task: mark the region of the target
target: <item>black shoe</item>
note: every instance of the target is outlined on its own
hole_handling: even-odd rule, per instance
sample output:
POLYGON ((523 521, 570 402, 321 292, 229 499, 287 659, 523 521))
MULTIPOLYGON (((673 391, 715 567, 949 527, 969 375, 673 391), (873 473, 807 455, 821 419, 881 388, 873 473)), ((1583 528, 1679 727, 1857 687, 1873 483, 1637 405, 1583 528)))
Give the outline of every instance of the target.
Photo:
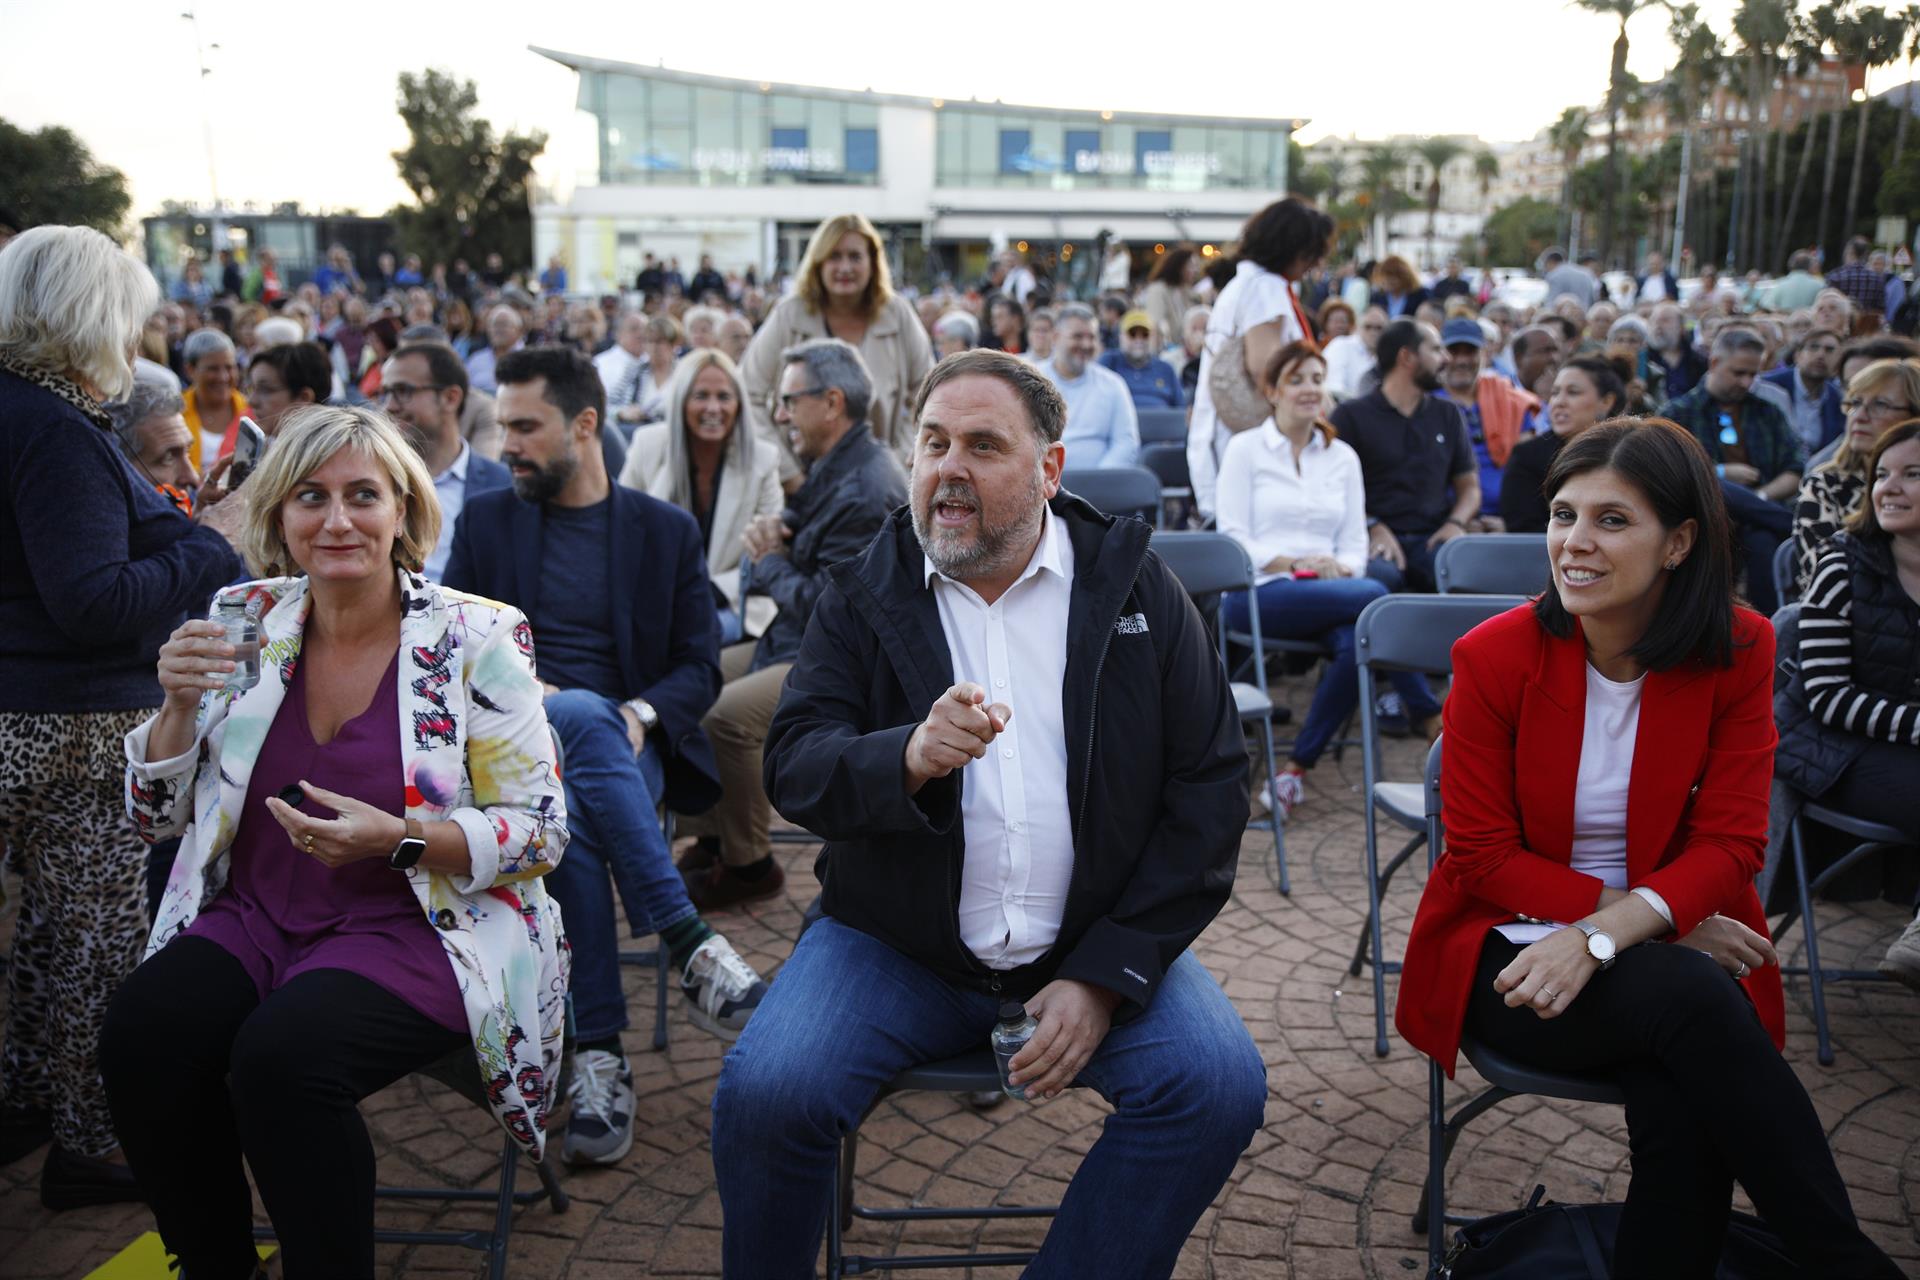
POLYGON ((43 1108, 0 1107, 0 1166, 8 1165, 47 1144, 51 1139, 50 1117, 43 1108))
POLYGON ((721 861, 719 841, 716 836, 701 836, 676 861, 677 869, 695 878, 702 878, 721 861))
POLYGON ((68 1152, 56 1142, 48 1152, 41 1175, 41 1201, 46 1208, 57 1211, 95 1205, 126 1202, 142 1202, 144 1198, 129 1167, 108 1161, 76 1155, 68 1152))

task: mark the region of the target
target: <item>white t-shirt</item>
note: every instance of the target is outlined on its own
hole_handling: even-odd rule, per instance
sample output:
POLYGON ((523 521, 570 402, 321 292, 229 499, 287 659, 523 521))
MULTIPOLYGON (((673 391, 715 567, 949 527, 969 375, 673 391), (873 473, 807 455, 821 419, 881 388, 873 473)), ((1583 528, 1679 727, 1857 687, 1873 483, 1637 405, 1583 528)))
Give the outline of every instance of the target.
POLYGON ((1360 335, 1351 333, 1337 336, 1328 341, 1322 352, 1327 365, 1326 384, 1328 390, 1347 397, 1359 396, 1362 382, 1367 372, 1377 365, 1376 353, 1369 350, 1360 335))
MULTIPOLYGON (((1584 731, 1573 806, 1573 833, 1570 869, 1598 878, 1608 887, 1627 890, 1627 810, 1636 736, 1645 676, 1628 683, 1612 682, 1588 664, 1584 731)), ((1501 925, 1497 930, 1510 941, 1523 945, 1539 940, 1561 926, 1520 923, 1501 925)))
POLYGON ((1201 512, 1212 515, 1219 460, 1231 433, 1220 424, 1213 406, 1209 383, 1213 353, 1225 342, 1263 324, 1281 320, 1283 344, 1307 336, 1300 328, 1288 280, 1250 261, 1241 261, 1212 309, 1199 371, 1193 410, 1189 420, 1188 460, 1192 489, 1201 512))

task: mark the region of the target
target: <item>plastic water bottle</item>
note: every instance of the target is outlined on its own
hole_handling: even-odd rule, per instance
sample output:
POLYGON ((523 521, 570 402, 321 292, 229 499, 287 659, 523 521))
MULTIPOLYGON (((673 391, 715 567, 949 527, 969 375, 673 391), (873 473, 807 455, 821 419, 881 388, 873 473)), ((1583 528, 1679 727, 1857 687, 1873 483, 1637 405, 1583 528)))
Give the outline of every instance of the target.
POLYGON ((1009 1083, 1010 1061, 1028 1042, 1038 1029, 1038 1021, 1027 1013, 1023 1004, 1009 1001, 999 1007, 999 1018, 990 1036, 990 1040, 1003 1090, 1011 1099, 1026 1100, 1026 1086, 1009 1083))
POLYGON ((236 667, 227 675, 227 687, 237 692, 252 688, 259 682, 261 674, 259 629, 258 621, 250 612, 244 600, 230 600, 220 603, 215 618, 225 629, 225 641, 236 649, 232 659, 236 667))

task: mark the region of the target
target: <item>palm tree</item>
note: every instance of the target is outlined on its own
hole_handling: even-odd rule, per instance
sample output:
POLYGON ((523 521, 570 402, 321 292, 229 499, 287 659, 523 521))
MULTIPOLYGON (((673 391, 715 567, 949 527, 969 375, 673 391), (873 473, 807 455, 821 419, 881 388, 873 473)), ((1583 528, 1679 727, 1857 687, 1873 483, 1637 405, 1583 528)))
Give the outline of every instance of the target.
POLYGON ((1764 194, 1767 189, 1767 145, 1771 131, 1778 123, 1767 109, 1781 51, 1788 45, 1793 29, 1793 10, 1798 0, 1742 0, 1732 22, 1733 33, 1739 39, 1748 74, 1747 194, 1741 220, 1748 230, 1744 238, 1745 257, 1749 265, 1760 265, 1764 240, 1765 207, 1764 194))
MULTIPOLYGON (((1813 26, 1826 45, 1831 47, 1837 59, 1844 63, 1848 61, 1855 41, 1854 18, 1851 12, 1852 0, 1829 0, 1811 14, 1813 26)), ((1841 109, 1837 104, 1829 113, 1829 129, 1826 147, 1821 200, 1817 208, 1815 245, 1823 252, 1827 241, 1828 218, 1833 206, 1833 192, 1840 141, 1841 109)))
POLYGON ((1570 257, 1574 254, 1574 247, 1570 243, 1572 179, 1580 154, 1587 144, 1592 122, 1589 114, 1583 107, 1566 107, 1548 130, 1548 140, 1561 158, 1563 167, 1562 216, 1559 240, 1567 246, 1570 257))
POLYGON ((1920 4, 1910 4, 1898 15, 1906 40, 1904 52, 1908 76, 1905 88, 1905 108, 1899 115, 1891 160, 1888 167, 1897 166, 1903 153, 1915 107, 1914 91, 1915 85, 1915 63, 1920 60, 1920 4))
POLYGON ((1490 150, 1482 148, 1473 157, 1474 174, 1478 182, 1483 205, 1489 199, 1491 183, 1500 176, 1501 168, 1498 156, 1490 150))
POLYGON ((1374 258, 1385 256, 1387 243, 1386 219, 1405 204, 1404 177, 1409 157, 1405 149, 1395 144, 1384 143, 1373 146, 1363 157, 1361 163, 1362 195, 1373 219, 1374 258))
POLYGON ((1678 263, 1686 244, 1686 219, 1691 192, 1695 129, 1705 97, 1720 76, 1723 56, 1719 38, 1709 25, 1700 19, 1698 4, 1684 4, 1672 10, 1668 33, 1676 55, 1675 69, 1664 82, 1664 91, 1674 117, 1682 123, 1682 147, 1669 261, 1678 263))
MULTIPOLYGON (((1861 9, 1857 16, 1859 38, 1855 50, 1859 64, 1865 68, 1868 75, 1879 66, 1889 65, 1900 58, 1904 24, 1902 18, 1879 8, 1861 9)), ((1859 193, 1873 101, 1863 90, 1859 98, 1857 128, 1845 219, 1841 229, 1842 240, 1852 234, 1859 205, 1859 193)))
POLYGON ((1415 149, 1431 170, 1425 193, 1427 212, 1426 235, 1426 256, 1430 260, 1423 265, 1433 267, 1434 245, 1437 213, 1442 193, 1442 177, 1445 166, 1468 150, 1464 145, 1450 138, 1435 137, 1423 139, 1415 149))
POLYGON ((1607 124, 1607 179, 1601 236, 1601 252, 1608 265, 1613 265, 1614 237, 1621 177, 1619 164, 1618 125, 1626 82, 1629 45, 1627 30, 1628 21, 1641 10, 1653 7, 1662 0, 1571 0, 1575 6, 1592 13, 1616 17, 1619 31, 1613 44, 1606 104, 1607 124))

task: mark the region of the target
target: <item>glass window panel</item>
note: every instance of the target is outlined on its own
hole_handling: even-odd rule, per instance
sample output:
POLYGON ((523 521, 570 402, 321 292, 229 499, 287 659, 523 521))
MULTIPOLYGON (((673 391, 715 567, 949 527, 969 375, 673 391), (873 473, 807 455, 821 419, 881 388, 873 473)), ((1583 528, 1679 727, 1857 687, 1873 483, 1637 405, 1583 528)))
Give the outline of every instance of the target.
POLYGON ((937 113, 936 136, 936 179, 942 185, 958 185, 963 181, 965 170, 965 134, 963 117, 953 112, 941 111, 937 113))
POLYGON ((1032 122, 1030 128, 1029 151, 1031 170, 1043 184, 1064 171, 1066 166, 1063 144, 1063 128, 1060 120, 1040 119, 1032 122))
POLYGON ((845 130, 845 146, 844 169, 847 174, 873 175, 878 173, 877 129, 869 127, 850 127, 845 130))
POLYGON ((1096 179, 1100 169, 1101 133, 1097 128, 1089 129, 1065 129, 1063 146, 1065 167, 1067 172, 1089 183, 1096 179))
POLYGON ((1134 149, 1134 172, 1137 178, 1144 177, 1148 186, 1159 187, 1170 186, 1172 138, 1171 131, 1140 129, 1135 132, 1134 149))
POLYGON ((693 118, 693 92, 690 86, 655 81, 651 86, 650 103, 652 118, 657 125, 690 126, 693 118))
POLYGON ((877 127, 878 110, 872 102, 850 102, 841 104, 844 112, 844 117, 847 127, 877 127))
POLYGON ((969 183, 991 179, 995 173, 998 143, 997 119, 990 113, 966 113, 966 160, 963 180, 969 183))
POLYGON ((998 172, 1002 175, 1031 173, 1031 158, 1030 154, 1031 134, 1027 129, 1000 129, 998 137, 998 172))

